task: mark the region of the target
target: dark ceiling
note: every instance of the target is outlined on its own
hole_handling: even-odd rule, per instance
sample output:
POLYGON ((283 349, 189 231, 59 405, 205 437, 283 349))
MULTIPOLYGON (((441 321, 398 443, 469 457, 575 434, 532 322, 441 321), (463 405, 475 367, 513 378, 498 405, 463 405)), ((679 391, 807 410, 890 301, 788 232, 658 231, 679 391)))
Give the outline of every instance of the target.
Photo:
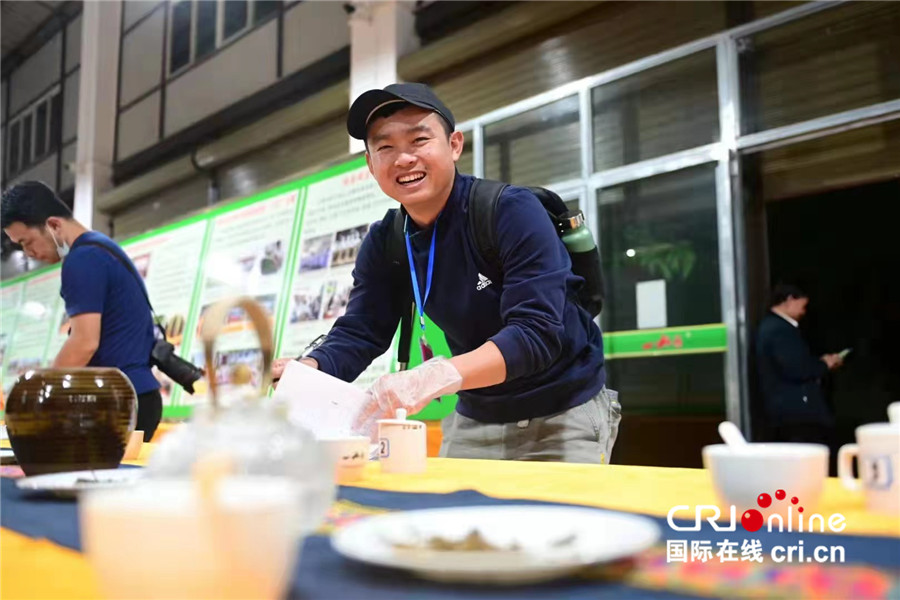
POLYGON ((81 9, 81 1, 19 0, 3 0, 0 4, 0 17, 2 24, 0 31, 0 43, 2 43, 2 67, 4 76, 37 50, 53 36, 67 20, 81 9))

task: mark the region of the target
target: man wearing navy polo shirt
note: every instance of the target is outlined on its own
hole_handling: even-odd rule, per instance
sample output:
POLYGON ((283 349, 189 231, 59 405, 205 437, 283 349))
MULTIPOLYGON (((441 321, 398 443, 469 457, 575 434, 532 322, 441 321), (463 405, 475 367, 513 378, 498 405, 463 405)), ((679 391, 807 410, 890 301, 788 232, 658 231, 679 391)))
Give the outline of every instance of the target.
POLYGON ((21 245, 28 256, 46 263, 63 261, 61 272, 61 293, 70 321, 69 336, 53 362, 53 366, 61 368, 91 366, 115 367, 124 372, 133 385, 138 396, 137 430, 144 430, 144 441, 150 441, 161 419, 162 403, 158 382, 151 371, 150 356, 155 340, 152 319, 141 282, 121 261, 132 263, 122 249, 105 235, 88 229, 74 219, 71 212, 48 186, 35 180, 16 185, 4 192, 2 199, 2 227, 13 242, 21 245))
MULTIPOLYGON (((524 188, 508 186, 500 197, 496 212, 495 232, 502 268, 502 281, 492 281, 467 226, 468 195, 475 178, 455 171, 464 141, 448 108, 424 84, 406 83, 366 92, 354 101, 348 116, 348 134, 366 142, 367 165, 383 192, 400 203, 408 261, 403 266, 411 282, 419 315, 424 313, 443 330, 454 358, 434 358, 411 370, 381 376, 369 391, 370 399, 356 424, 359 431, 371 433, 376 419, 392 416, 399 407, 413 414, 440 395, 460 393, 456 412, 445 419, 441 456, 465 458, 508 459, 608 463, 621 412, 614 392, 606 389, 601 331, 575 299, 581 279, 572 273, 569 255, 536 195, 524 188)), ((354 285, 345 315, 337 320, 325 341, 302 361, 349 382, 389 348, 406 303, 406 292, 393 285, 391 258, 385 253, 392 226, 384 221, 373 224, 361 247, 354 269, 354 285)), ((276 378, 284 366, 284 358, 273 369, 276 378)))

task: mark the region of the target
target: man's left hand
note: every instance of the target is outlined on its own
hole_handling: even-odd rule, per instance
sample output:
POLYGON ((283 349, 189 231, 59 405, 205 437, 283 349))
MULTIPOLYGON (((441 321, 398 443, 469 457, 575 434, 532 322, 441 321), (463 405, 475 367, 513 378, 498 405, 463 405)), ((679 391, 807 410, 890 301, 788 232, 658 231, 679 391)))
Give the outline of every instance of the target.
POLYGON ((368 391, 368 400, 355 421, 354 429, 364 435, 374 436, 376 421, 383 418, 393 418, 397 409, 404 408, 409 415, 418 412, 428 404, 432 399, 459 391, 463 382, 462 376, 449 360, 442 357, 435 357, 413 369, 385 375, 379 378, 368 391))

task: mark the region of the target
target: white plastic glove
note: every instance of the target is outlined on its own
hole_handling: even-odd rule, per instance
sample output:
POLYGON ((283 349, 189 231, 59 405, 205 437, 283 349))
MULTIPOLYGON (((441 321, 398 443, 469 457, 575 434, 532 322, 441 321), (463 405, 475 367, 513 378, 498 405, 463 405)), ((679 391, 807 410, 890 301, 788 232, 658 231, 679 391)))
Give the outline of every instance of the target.
POLYGON ((385 418, 393 418, 398 408, 405 408, 410 415, 418 412, 432 400, 446 394, 456 393, 461 387, 463 382, 462 376, 449 360, 443 357, 435 357, 410 370, 383 375, 371 386, 367 393, 369 397, 356 419, 354 428, 359 434, 373 437, 376 433, 376 421, 385 418))

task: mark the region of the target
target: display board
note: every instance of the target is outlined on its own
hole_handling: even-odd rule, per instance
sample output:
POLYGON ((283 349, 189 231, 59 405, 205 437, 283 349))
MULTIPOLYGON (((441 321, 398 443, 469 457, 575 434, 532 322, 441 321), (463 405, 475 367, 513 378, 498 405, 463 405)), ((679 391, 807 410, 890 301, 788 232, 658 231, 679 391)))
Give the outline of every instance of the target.
POLYGON ((11 339, 15 329, 19 306, 24 284, 20 282, 11 282, 0 287, 0 378, 2 378, 2 390, 4 397, 14 382, 14 377, 7 376, 7 360, 11 339))
MULTIPOLYGON (((199 293, 193 309, 191 334, 193 339, 187 343, 184 354, 197 365, 204 365, 203 348, 198 336, 205 312, 217 302, 227 297, 248 296, 260 304, 269 317, 274 330, 275 318, 285 297, 286 274, 297 228, 300 190, 294 189, 273 196, 238 205, 224 212, 212 216, 209 221, 209 237, 203 252, 202 268, 199 273, 199 293)), ((224 397, 229 395, 232 370, 236 365, 247 365, 252 371, 251 385, 258 386, 261 380, 261 352, 256 332, 243 310, 237 308, 227 318, 227 322, 216 342, 214 360, 219 388, 224 397)), ((206 402, 206 380, 195 385, 197 393, 192 396, 181 395, 182 404, 206 402)))
POLYGON ((51 267, 37 273, 22 284, 22 295, 18 304, 14 327, 7 333, 8 345, 4 355, 4 393, 6 393, 17 377, 30 369, 44 366, 48 363, 45 358, 49 341, 53 332, 65 326, 65 322, 57 317, 58 313, 57 308, 62 301, 59 295, 60 281, 60 268, 51 267))
MULTIPOLYGON (((307 187, 296 261, 290 275, 290 292, 284 317, 281 321, 278 355, 297 356, 317 337, 328 332, 337 318, 345 312, 353 282, 352 273, 357 254, 371 224, 383 217, 387 210, 397 203, 384 195, 363 163, 355 161, 317 180, 311 180, 307 187)), ((368 388, 374 380, 391 370, 391 353, 387 352, 373 362, 355 383, 368 388)))
MULTIPOLYGON (((180 352, 185 337, 198 273, 201 263, 201 256, 209 223, 207 218, 171 227, 126 241, 122 246, 134 264, 138 273, 142 278, 152 303, 157 321, 164 327, 167 339, 180 352)), ((182 390, 166 376, 154 368, 154 374, 160 382, 164 406, 173 405, 182 390)))
MULTIPOLYGON (((277 356, 295 356, 316 337, 327 332, 346 309, 355 259, 369 226, 395 204, 381 192, 361 158, 254 196, 229 203, 185 220, 120 242, 143 279, 157 316, 178 353, 199 366, 204 366, 203 348, 197 336, 206 310, 219 299, 236 295, 251 296, 265 308, 273 324, 277 356)), ((17 376, 28 369, 50 364, 64 343, 68 332, 65 307, 59 295, 59 265, 3 283, 1 340, 3 387, 7 392, 17 376)), ((233 366, 240 364, 250 366, 253 386, 260 382, 261 356, 255 331, 241 311, 235 311, 218 339, 214 361, 223 396, 228 398, 233 366)), ((156 373, 162 384, 165 416, 187 416, 192 406, 206 401, 207 381, 197 381, 195 395, 189 396, 160 373, 156 373)), ((392 368, 391 351, 376 360, 355 383, 364 388, 392 368)))

